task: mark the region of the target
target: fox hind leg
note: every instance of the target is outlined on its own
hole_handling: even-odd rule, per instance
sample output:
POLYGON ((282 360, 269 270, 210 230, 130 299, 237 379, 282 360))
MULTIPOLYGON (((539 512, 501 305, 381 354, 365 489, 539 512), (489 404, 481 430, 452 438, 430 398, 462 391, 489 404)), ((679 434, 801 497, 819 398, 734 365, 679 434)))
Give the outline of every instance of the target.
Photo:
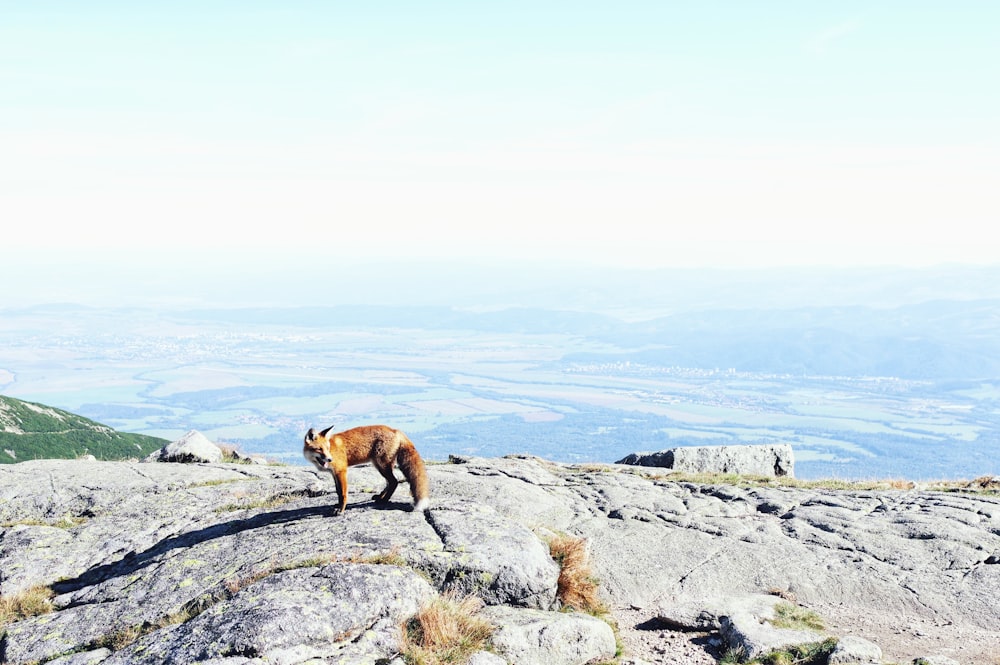
POLYGON ((382 492, 374 496, 375 502, 387 502, 391 497, 395 491, 399 483, 393 471, 393 465, 391 462, 386 465, 375 464, 375 466, 386 481, 386 485, 382 492))

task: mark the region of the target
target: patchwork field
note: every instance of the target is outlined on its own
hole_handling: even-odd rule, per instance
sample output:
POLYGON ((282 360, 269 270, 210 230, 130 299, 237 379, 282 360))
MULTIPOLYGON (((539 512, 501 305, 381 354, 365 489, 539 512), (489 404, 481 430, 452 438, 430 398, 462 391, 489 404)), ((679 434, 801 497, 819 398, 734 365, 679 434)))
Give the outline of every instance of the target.
POLYGON ((429 459, 445 459, 450 454, 535 454, 562 461, 613 461, 630 452, 686 445, 788 442, 795 448, 798 476, 943 478, 973 477, 997 471, 998 385, 985 380, 946 381, 673 366, 626 358, 634 347, 574 330, 560 333, 500 330, 403 328, 376 326, 307 327, 269 322, 234 324, 223 316, 194 320, 182 314, 101 311, 76 313, 71 330, 52 324, 58 314, 44 311, 5 317, 0 325, 0 393, 69 410, 122 430, 174 439, 194 428, 211 438, 297 464, 302 434, 309 426, 342 428, 380 421, 406 430, 429 459))

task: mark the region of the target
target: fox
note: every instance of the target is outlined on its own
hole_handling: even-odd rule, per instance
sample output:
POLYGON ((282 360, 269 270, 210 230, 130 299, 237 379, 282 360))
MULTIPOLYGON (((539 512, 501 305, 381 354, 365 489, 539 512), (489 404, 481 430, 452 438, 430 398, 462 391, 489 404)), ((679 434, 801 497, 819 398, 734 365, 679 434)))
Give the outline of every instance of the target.
POLYGON ((329 471, 335 480, 339 503, 333 512, 334 516, 342 514, 346 508, 348 490, 347 467, 371 462, 387 482, 382 492, 374 496, 374 500, 379 503, 389 502, 399 483, 393 471, 396 461, 409 484, 414 504, 414 511, 426 511, 429 506, 429 485, 424 462, 411 441, 403 432, 385 425, 366 425, 331 434, 332 427, 320 431, 310 428, 304 438, 303 454, 306 460, 312 464, 320 471, 329 471))

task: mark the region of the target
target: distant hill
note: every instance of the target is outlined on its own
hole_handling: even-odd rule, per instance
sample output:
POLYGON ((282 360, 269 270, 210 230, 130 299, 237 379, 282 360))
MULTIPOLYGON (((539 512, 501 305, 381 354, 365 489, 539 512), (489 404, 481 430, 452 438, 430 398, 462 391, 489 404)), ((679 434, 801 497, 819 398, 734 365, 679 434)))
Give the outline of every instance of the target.
POLYGON ((88 454, 102 460, 115 460, 143 457, 166 444, 166 440, 145 435, 119 432, 109 427, 66 411, 43 405, 0 395, 0 463, 13 463, 32 459, 53 458, 72 459, 88 454))

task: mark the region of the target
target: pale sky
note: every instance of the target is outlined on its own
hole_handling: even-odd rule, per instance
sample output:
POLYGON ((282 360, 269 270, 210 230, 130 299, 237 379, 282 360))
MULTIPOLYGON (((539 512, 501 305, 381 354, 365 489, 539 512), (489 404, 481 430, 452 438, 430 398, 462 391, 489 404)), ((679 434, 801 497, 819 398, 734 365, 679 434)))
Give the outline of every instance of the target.
POLYGON ((1000 255, 1000 4, 991 0, 827 2, 421 2, 253 1, 143 2, 0 0, 0 244, 4 256, 128 249, 182 255, 185 250, 355 257, 556 259, 644 267, 998 263, 1000 255))

